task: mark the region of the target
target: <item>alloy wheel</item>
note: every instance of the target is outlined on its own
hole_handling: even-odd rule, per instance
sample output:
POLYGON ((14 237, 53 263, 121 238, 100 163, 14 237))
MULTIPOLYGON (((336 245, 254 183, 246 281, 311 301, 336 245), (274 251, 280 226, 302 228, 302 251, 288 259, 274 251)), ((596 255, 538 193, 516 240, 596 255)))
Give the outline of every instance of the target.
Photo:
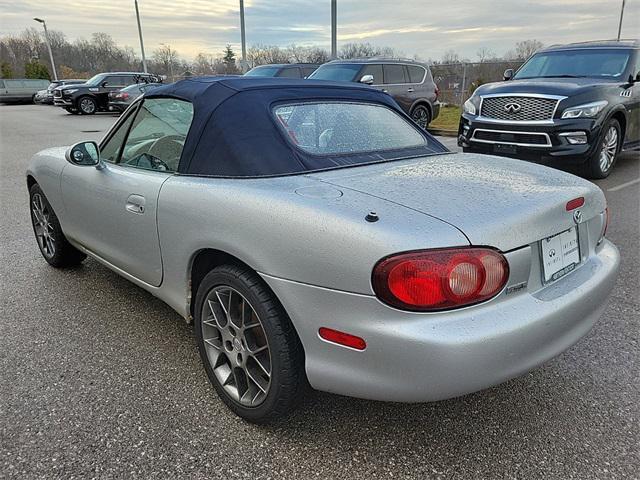
POLYGON ((32 196, 31 205, 31 211, 35 234, 40 248, 45 257, 51 258, 55 255, 56 249, 56 242, 54 236, 54 228, 50 221, 50 217, 51 213, 48 208, 42 197, 38 192, 32 196))
POLYGON ((429 121, 429 114, 426 108, 421 106, 416 107, 411 116, 415 123, 419 125, 421 128, 426 129, 428 125, 429 121))
POLYGON ((613 164, 618 148, 618 142, 619 138, 618 131, 615 126, 610 126, 606 133, 602 143, 602 146, 600 154, 599 165, 602 172, 605 173, 610 169, 613 164))
POLYGON ((94 101, 88 98, 85 98, 81 100, 80 105, 80 109, 81 109, 83 113, 89 114, 94 113, 96 107, 94 101))
POLYGON ((263 326, 256 312, 247 299, 236 290, 226 285, 222 285, 212 289, 205 299, 202 312, 202 335, 209 363, 216 379, 230 398, 246 407, 255 407, 261 404, 267 396, 271 383, 271 359, 269 346, 263 326))

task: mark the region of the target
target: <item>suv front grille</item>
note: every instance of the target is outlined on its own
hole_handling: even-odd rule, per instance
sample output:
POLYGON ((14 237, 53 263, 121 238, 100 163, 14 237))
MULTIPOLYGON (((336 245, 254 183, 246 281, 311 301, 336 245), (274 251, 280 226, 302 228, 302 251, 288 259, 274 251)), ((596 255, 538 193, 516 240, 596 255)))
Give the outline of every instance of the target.
POLYGON ((534 121, 547 121, 552 120, 557 104, 560 100, 552 98, 534 97, 512 95, 514 96, 484 97, 482 99, 481 110, 480 115, 487 118, 509 121, 519 121, 523 122, 534 121))

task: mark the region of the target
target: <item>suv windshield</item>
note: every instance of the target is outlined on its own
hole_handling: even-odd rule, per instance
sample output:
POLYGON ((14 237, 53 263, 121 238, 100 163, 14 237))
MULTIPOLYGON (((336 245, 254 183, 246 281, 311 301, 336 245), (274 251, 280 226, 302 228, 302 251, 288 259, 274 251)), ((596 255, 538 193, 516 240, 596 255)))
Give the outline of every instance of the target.
POLYGON ((102 80, 105 76, 104 74, 97 74, 86 81, 86 84, 91 86, 98 85, 102 80))
POLYGON ((513 79, 579 77, 604 78, 616 79, 621 77, 625 71, 630 57, 630 51, 617 49, 574 49, 539 53, 535 55, 521 67, 513 79))
POLYGON ((319 80, 346 81, 354 81, 355 77, 362 67, 362 64, 333 64, 331 65, 324 65, 319 68, 309 76, 310 79, 319 80))
POLYGON ((281 67, 256 67, 246 73, 245 76, 269 77, 275 77, 281 67))

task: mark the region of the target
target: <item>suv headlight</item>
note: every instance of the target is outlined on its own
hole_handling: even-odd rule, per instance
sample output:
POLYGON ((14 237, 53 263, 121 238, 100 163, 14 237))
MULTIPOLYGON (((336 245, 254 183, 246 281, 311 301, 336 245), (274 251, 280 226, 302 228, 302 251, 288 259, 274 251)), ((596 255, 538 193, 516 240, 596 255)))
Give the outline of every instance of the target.
POLYGON ((600 101, 591 103, 568 108, 563 111, 562 117, 563 119, 584 118, 592 118, 596 116, 608 105, 608 101, 600 101))
POLYGON ((476 101, 477 97, 475 95, 471 97, 464 103, 463 108, 464 113, 470 114, 471 115, 475 115, 477 114, 477 110, 476 101))
POLYGON ((72 94, 78 91, 78 89, 67 89, 69 90, 64 90, 63 93, 70 94, 72 94))

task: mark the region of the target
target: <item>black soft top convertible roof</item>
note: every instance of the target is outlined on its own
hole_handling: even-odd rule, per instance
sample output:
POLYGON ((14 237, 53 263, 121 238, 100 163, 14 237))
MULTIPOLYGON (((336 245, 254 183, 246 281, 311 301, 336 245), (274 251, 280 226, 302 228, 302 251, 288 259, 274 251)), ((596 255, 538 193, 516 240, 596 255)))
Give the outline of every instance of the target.
POLYGON ((248 177, 282 175, 332 168, 339 166, 374 162, 393 158, 431 154, 446 151, 442 145, 425 132, 426 145, 412 148, 410 152, 375 152, 355 155, 319 156, 302 151, 290 142, 276 123, 272 110, 274 104, 313 101, 345 101, 374 103, 385 106, 405 116, 393 99, 388 95, 372 88, 351 83, 259 77, 201 77, 185 80, 154 89, 145 95, 146 99, 167 97, 185 100, 193 103, 194 113, 193 120, 186 139, 178 171, 183 174, 232 177, 248 177))

